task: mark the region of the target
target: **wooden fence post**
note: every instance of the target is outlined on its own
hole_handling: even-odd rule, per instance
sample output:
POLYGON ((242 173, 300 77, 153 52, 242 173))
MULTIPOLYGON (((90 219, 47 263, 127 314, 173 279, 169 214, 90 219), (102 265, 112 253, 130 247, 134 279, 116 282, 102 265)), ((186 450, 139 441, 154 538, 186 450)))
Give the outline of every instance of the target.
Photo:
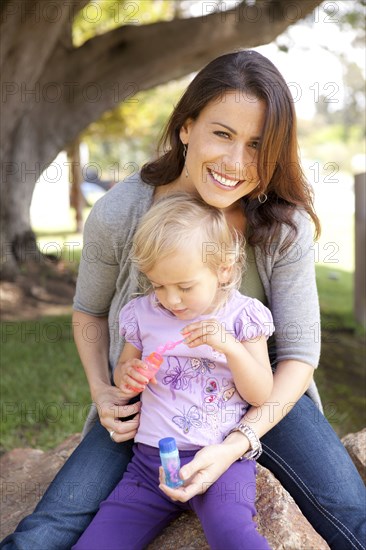
POLYGON ((83 229, 83 210, 84 201, 81 190, 82 176, 80 157, 80 142, 77 137, 69 146, 67 149, 68 160, 70 164, 69 175, 71 184, 70 195, 70 202, 72 207, 74 207, 75 211, 76 231, 81 233, 83 229))
POLYGON ((355 265, 354 288, 354 312, 356 321, 366 329, 366 173, 355 175, 355 265))

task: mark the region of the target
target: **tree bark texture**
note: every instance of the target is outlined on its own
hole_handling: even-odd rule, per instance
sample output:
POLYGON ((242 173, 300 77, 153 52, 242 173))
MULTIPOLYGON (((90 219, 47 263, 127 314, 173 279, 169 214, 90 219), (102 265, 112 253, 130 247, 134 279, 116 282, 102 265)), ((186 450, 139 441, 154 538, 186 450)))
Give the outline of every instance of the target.
POLYGON ((218 55, 237 48, 254 47, 271 42, 289 26, 308 15, 320 4, 322 0, 260 0, 249 6, 243 1, 228 11, 213 11, 218 2, 202 2, 202 16, 144 25, 123 25, 102 35, 94 37, 79 47, 73 47, 71 38, 72 22, 77 12, 87 4, 89 0, 3 0, 1 7, 1 45, 0 68, 2 83, 1 152, 2 167, 1 182, 1 265, 3 278, 11 278, 15 275, 21 254, 16 254, 16 247, 22 246, 22 235, 28 243, 32 234, 29 211, 35 184, 41 172, 53 161, 57 154, 75 140, 80 132, 107 110, 115 107, 122 101, 130 99, 135 93, 183 76, 198 69, 218 55))

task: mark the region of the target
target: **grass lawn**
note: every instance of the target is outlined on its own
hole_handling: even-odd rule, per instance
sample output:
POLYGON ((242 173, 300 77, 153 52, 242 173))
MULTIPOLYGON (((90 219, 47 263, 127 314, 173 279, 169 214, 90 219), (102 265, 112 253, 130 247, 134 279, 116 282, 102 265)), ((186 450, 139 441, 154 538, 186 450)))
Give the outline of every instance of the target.
POLYGON ((325 413, 336 432, 341 436, 352 431, 358 431, 366 426, 366 400, 364 388, 366 387, 366 359, 365 332, 361 327, 357 326, 353 318, 353 273, 321 265, 316 267, 317 273, 317 281, 320 299, 322 322, 322 349, 319 367, 314 374, 321 395, 325 413))
POLYGON ((348 271, 324 265, 316 265, 316 271, 317 285, 319 294, 322 319, 322 328, 326 330, 350 330, 356 329, 356 325, 353 314, 353 300, 354 278, 353 272, 348 271))
POLYGON ((29 322, 5 322, 1 324, 2 340, 1 413, 1 452, 16 447, 24 447, 28 446, 46 449, 53 447, 70 434, 80 431, 89 409, 90 399, 87 383, 72 337, 70 317, 48 317, 41 320, 29 322))

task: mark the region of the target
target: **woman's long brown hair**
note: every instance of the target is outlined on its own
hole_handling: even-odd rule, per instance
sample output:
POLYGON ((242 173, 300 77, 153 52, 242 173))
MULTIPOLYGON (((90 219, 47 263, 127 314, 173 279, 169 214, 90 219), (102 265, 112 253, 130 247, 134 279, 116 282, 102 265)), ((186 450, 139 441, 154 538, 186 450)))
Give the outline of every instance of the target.
POLYGON ((312 190, 305 178, 300 164, 297 139, 296 118, 292 97, 285 81, 279 71, 268 59, 256 51, 246 50, 223 55, 213 60, 197 74, 188 87, 175 108, 167 124, 159 144, 164 151, 163 155, 142 167, 141 176, 145 182, 156 186, 170 183, 179 177, 184 167, 183 145, 179 136, 180 131, 187 119, 196 120, 204 107, 210 102, 224 97, 226 92, 233 92, 244 97, 249 101, 254 98, 265 101, 266 107, 266 116, 258 154, 258 171, 260 179, 260 185, 242 199, 248 230, 247 239, 251 245, 258 245, 264 248, 274 240, 281 224, 288 224, 290 231, 283 248, 290 246, 296 236, 297 229, 292 217, 294 208, 299 207, 305 210, 314 222, 316 236, 320 235, 320 222, 314 210, 312 190), (258 196, 264 192, 268 198, 262 205, 258 200, 258 196))

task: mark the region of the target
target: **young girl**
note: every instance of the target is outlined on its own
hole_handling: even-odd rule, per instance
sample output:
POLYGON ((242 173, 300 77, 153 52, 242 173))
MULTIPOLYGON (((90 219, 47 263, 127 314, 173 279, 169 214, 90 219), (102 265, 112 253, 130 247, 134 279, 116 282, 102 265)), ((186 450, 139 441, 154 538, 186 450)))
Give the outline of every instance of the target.
POLYGON ((210 547, 220 549, 269 549, 267 542, 256 530, 253 517, 256 513, 252 491, 247 490, 255 485, 255 463, 250 460, 237 461, 201 496, 194 497, 185 504, 174 502, 179 494, 184 494, 184 487, 175 489, 158 484, 160 461, 158 447, 159 440, 168 436, 175 437, 184 464, 191 460, 197 451, 207 445, 219 444, 236 427, 249 405, 263 405, 271 393, 273 382, 266 341, 273 331, 271 312, 257 300, 243 296, 237 289, 241 279, 242 261, 238 237, 229 229, 223 212, 188 194, 176 194, 161 200, 144 216, 133 242, 133 260, 150 283, 152 292, 146 296, 134 299, 121 309, 120 330, 126 341, 113 378, 127 401, 143 389, 140 424, 135 439, 134 456, 122 480, 101 507, 94 520, 76 545, 74 550, 129 549, 143 548, 182 510, 193 509, 200 519, 210 547), (148 384, 148 378, 141 373, 146 365, 142 361, 166 341, 178 341, 184 337, 183 341, 164 355, 164 362, 156 376, 156 384, 148 384))

